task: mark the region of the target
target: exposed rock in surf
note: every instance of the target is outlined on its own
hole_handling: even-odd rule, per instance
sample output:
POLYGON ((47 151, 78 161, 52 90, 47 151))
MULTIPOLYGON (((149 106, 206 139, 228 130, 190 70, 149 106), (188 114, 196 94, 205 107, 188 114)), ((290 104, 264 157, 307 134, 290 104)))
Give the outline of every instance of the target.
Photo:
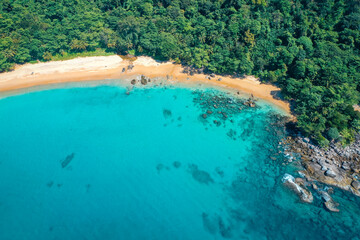
POLYGON ((253 97, 249 98, 245 103, 244 101, 244 105, 254 108, 255 106, 256 108, 255 99, 253 97))
POLYGON ((325 207, 330 211, 335 212, 339 212, 339 209, 337 208, 339 204, 334 201, 330 195, 330 194, 322 190, 321 190, 317 192, 319 193, 321 197, 324 202, 325 207))
POLYGON ((140 81, 142 85, 146 85, 148 82, 148 78, 146 76, 142 75, 141 74, 141 78, 140 81))
POLYGON ((132 79, 131 82, 132 85, 135 85, 136 83, 136 79, 132 79))
POLYGON ((304 184, 300 182, 296 182, 294 177, 291 175, 286 173, 283 177, 282 180, 282 182, 297 194, 302 201, 308 203, 312 203, 313 201, 313 196, 311 192, 306 188, 304 184))
POLYGON ((295 137, 288 136, 289 148, 286 152, 292 152, 301 155, 301 162, 304 168, 303 172, 306 178, 310 181, 317 181, 329 185, 338 187, 344 190, 349 191, 358 196, 360 196, 360 191, 352 186, 352 181, 360 179, 359 171, 360 173, 360 136, 357 136, 355 142, 345 148, 332 142, 328 149, 323 149, 311 143, 310 139, 299 136, 293 136, 295 137))

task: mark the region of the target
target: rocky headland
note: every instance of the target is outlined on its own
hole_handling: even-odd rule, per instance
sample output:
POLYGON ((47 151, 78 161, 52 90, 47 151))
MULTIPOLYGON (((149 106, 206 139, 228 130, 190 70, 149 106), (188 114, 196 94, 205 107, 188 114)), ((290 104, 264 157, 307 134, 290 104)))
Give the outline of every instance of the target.
MULTIPOLYGON (((308 193, 310 189, 322 199, 326 208, 331 211, 337 212, 340 209, 337 209, 338 204, 333 201, 331 197, 333 191, 332 187, 336 187, 352 193, 360 198, 360 133, 356 138, 355 142, 348 146, 344 147, 337 143, 331 142, 328 148, 321 148, 314 144, 307 138, 297 135, 287 137, 286 141, 281 144, 285 144, 285 156, 291 161, 298 157, 300 160, 302 170, 298 172, 301 178, 293 179, 285 175, 283 179, 287 178, 291 180, 284 182, 299 195, 301 199, 305 198, 303 193, 308 193)), ((305 202, 312 202, 303 200, 305 202)))

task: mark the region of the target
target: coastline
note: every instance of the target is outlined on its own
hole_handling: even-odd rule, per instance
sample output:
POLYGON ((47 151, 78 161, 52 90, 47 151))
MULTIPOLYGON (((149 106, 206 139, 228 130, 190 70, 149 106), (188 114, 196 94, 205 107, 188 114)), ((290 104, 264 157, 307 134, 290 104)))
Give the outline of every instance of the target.
POLYGON ((204 74, 192 74, 184 73, 184 68, 179 64, 175 64, 171 62, 158 62, 149 57, 139 57, 134 61, 127 59, 123 59, 119 56, 113 54, 112 56, 96 57, 83 57, 70 60, 49 62, 32 64, 27 64, 16 67, 14 71, 0 74, 0 92, 10 92, 18 90, 31 88, 37 86, 43 86, 63 83, 93 81, 108 80, 116 80, 121 79, 129 82, 136 77, 143 75, 149 78, 163 78, 169 84, 174 84, 178 83, 187 85, 196 84, 204 84, 210 86, 223 88, 248 94, 273 104, 291 116, 289 103, 275 98, 274 95, 278 94, 281 89, 269 84, 261 84, 254 76, 247 76, 243 78, 236 78, 228 76, 223 76, 215 75, 211 77, 204 74), (128 65, 134 66, 129 70, 128 65))

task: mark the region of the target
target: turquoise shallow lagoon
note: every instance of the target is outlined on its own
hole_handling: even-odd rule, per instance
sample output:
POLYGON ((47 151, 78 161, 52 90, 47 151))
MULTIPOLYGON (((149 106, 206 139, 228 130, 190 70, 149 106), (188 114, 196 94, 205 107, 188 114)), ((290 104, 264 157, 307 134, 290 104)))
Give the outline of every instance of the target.
POLYGON ((254 239, 356 239, 360 229, 360 200, 335 188, 334 199, 340 203, 340 213, 329 213, 324 209, 320 200, 316 197, 313 205, 301 203, 296 196, 282 185, 281 179, 285 171, 296 175, 296 164, 286 166, 278 143, 285 135, 283 124, 278 124, 277 110, 263 103, 259 108, 238 108, 236 101, 212 89, 197 91, 181 88, 163 88, 135 89, 127 96, 125 88, 114 86, 98 86, 94 87, 58 89, 36 92, 0 99, 0 240, 33 239, 254 239), (223 96, 216 101, 228 101, 231 109, 224 115, 215 111, 208 113, 206 119, 202 117, 214 96, 223 96))

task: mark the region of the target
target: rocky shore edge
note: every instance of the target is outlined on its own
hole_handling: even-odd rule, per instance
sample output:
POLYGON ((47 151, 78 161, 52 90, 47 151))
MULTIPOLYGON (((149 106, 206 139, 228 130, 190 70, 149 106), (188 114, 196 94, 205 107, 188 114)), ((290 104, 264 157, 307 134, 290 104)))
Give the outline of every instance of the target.
POLYGON ((331 142, 328 148, 322 148, 312 143, 310 139, 302 136, 299 134, 288 136, 285 141, 280 144, 284 144, 284 152, 285 156, 291 163, 293 159, 300 158, 301 170, 298 171, 300 178, 296 178, 286 173, 283 178, 283 183, 295 192, 303 202, 309 203, 313 202, 312 192, 321 198, 326 209, 333 212, 339 212, 338 208, 339 204, 334 201, 331 196, 335 187, 350 192, 360 198, 360 134, 357 135, 354 142, 348 146, 344 147, 339 143, 331 142))

